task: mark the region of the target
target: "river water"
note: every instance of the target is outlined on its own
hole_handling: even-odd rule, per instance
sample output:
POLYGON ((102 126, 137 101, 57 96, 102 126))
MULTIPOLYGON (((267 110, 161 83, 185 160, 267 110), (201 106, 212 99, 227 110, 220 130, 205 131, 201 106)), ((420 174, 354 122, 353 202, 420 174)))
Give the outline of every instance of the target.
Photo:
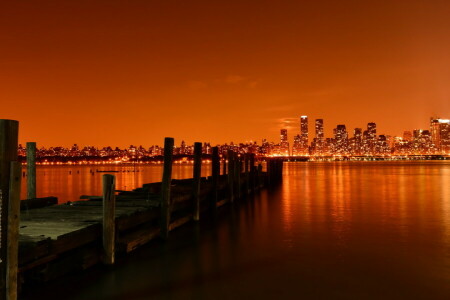
POLYGON ((334 162, 285 163, 282 185, 272 190, 267 191, 223 209, 216 218, 203 218, 199 225, 191 224, 172 232, 168 242, 155 241, 137 250, 130 256, 119 261, 112 271, 96 267, 82 275, 73 276, 51 287, 44 287, 34 292, 32 299, 284 299, 450 299, 450 162, 397 162, 334 162))

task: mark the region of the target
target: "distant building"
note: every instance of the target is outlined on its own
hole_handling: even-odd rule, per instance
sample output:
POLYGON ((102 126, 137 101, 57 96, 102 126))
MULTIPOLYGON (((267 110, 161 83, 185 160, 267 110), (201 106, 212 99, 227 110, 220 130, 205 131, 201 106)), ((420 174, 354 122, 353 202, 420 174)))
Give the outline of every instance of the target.
POLYGON ((431 118, 430 123, 431 136, 432 142, 439 153, 445 154, 450 152, 450 119, 435 119, 431 118))
POLYGON ((289 149, 289 145, 288 138, 287 129, 281 129, 280 140, 280 147, 279 151, 280 155, 285 156, 289 156, 290 152, 289 149))
POLYGON ((308 155, 309 153, 309 146, 308 127, 308 117, 306 116, 301 116, 300 119, 300 136, 298 152, 299 155, 308 155))
POLYGON ((348 134, 345 125, 341 124, 342 125, 336 125, 338 126, 334 129, 335 149, 335 153, 338 154, 346 154, 347 150, 348 142, 348 134))

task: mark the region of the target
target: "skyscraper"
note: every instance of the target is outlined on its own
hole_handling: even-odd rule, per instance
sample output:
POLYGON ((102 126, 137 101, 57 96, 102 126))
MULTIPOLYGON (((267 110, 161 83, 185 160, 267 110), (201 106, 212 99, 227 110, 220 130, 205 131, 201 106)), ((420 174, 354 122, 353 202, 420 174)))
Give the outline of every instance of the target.
POLYGON ((337 126, 334 131, 335 135, 335 152, 338 154, 344 154, 347 150, 348 138, 348 134, 346 130, 346 126, 342 124, 341 125, 337 125, 337 126))
POLYGON ((450 153, 450 120, 448 119, 430 118, 430 124, 431 136, 432 142, 436 148, 440 153, 450 153))
POLYGON ((319 139, 323 139, 324 137, 324 130, 323 119, 316 119, 315 122, 315 130, 316 138, 319 139))
POLYGON ((308 134, 308 117, 306 116, 301 116, 300 119, 300 154, 305 155, 309 154, 309 150, 308 147, 309 143, 308 134))
POLYGON ((281 129, 280 140, 280 155, 287 156, 289 156, 289 144, 288 140, 287 129, 281 129))
POLYGON ((372 123, 368 123, 367 127, 369 138, 369 139, 374 140, 376 139, 376 123, 370 122, 372 123))

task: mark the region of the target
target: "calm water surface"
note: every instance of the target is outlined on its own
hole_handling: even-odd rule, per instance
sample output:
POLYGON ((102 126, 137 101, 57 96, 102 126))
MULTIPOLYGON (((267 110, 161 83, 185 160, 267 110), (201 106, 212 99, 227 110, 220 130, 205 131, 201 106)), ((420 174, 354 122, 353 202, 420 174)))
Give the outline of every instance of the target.
POLYGON ((284 179, 281 186, 271 191, 264 191, 255 197, 221 211, 217 218, 203 219, 198 226, 193 224, 172 232, 168 243, 154 242, 138 250, 129 257, 119 261, 114 270, 95 268, 83 275, 58 283, 58 287, 48 287, 33 294, 33 298, 63 299, 450 299, 450 162, 337 162, 333 163, 289 163, 285 165, 284 179))
MULTIPOLYGON (((162 181, 162 165, 154 164, 148 165, 111 165, 61 165, 45 166, 41 165, 37 166, 37 197, 42 197, 53 196, 58 197, 58 202, 62 203, 79 200, 80 195, 101 195, 102 191, 102 176, 105 171, 118 171, 109 173, 116 176, 116 189, 121 190, 130 190, 140 187, 145 183, 158 182, 162 181)), ((174 164, 172 178, 179 179, 192 178, 193 169, 192 164, 174 164)), ((211 164, 203 164, 202 169, 202 176, 211 176, 211 164)), ((22 177, 21 199, 26 199, 26 177, 22 177)), ((26 167, 24 167, 22 172, 26 172, 26 167)))

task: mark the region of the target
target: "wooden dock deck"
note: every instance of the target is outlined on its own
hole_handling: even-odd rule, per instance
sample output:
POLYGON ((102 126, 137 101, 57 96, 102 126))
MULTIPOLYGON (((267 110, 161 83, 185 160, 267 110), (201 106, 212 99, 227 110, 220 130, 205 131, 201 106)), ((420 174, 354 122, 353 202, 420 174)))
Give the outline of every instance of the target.
MULTIPOLYGON (((102 239, 103 205, 102 197, 91 197, 86 200, 28 210, 21 213, 19 243, 19 281, 24 289, 30 283, 48 282, 69 273, 84 270, 102 261, 102 239)), ((119 192, 116 198, 115 220, 116 236, 116 256, 124 255, 160 236, 161 200, 161 183, 152 183, 130 192, 119 192)), ((192 189, 193 179, 173 180, 171 187, 171 219, 169 227, 170 231, 188 222, 193 220, 193 206, 192 189)), ((228 175, 219 176, 218 201, 214 204, 212 200, 213 186, 211 177, 201 178, 200 211, 206 213, 210 210, 230 202, 229 192, 228 175)), ((254 178, 255 184, 247 183, 243 175, 235 190, 235 194, 239 189, 243 199, 248 192, 246 188, 251 185, 250 194, 267 185, 268 181, 268 176, 266 172, 261 172, 254 178)), ((247 176, 250 181, 252 176, 247 176)))

